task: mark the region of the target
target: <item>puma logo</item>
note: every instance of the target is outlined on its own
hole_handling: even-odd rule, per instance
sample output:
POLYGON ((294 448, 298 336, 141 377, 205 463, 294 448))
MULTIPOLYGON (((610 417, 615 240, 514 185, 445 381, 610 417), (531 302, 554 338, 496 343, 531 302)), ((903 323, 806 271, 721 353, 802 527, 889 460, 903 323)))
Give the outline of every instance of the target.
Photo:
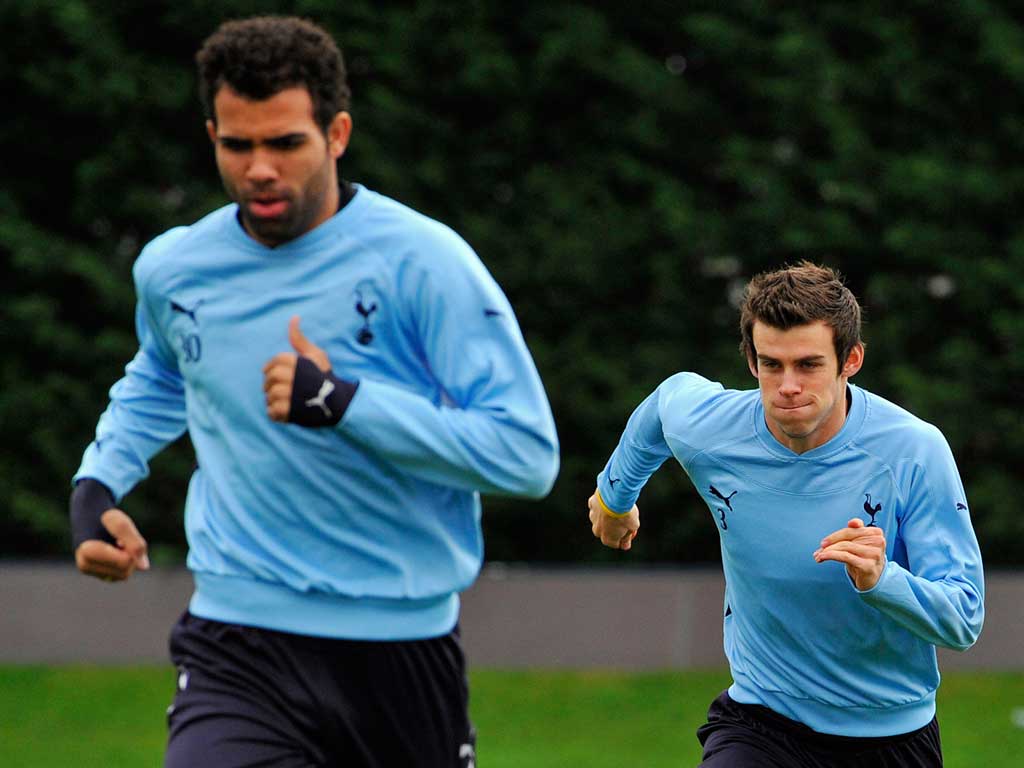
POLYGON ((729 511, 733 511, 731 504, 731 498, 736 495, 739 491, 734 491, 726 497, 712 485, 709 488, 711 494, 715 496, 725 503, 729 511))
POLYGON ((326 418, 332 418, 332 413, 326 404, 326 398, 334 391, 335 387, 334 383, 327 378, 322 384, 318 393, 315 397, 305 401, 305 407, 312 407, 316 406, 321 408, 326 418))
POLYGON ((199 307, 203 302, 201 300, 197 302, 191 310, 171 299, 170 303, 172 311, 183 314, 190 318, 194 324, 198 326, 198 321, 196 315, 196 313, 199 307))

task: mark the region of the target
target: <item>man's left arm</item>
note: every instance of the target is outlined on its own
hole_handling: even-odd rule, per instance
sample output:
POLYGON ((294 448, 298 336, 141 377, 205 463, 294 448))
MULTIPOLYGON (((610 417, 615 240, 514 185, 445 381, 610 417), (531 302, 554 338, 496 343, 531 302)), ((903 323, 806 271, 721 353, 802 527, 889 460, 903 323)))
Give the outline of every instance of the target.
POLYGON ((384 381, 363 380, 339 428, 416 477, 452 487, 536 498, 548 494, 559 469, 559 447, 552 413, 539 375, 507 298, 473 251, 460 239, 453 237, 437 243, 432 257, 411 259, 400 268, 396 281, 397 299, 407 332, 421 347, 426 365, 442 393, 442 404, 384 381))
MULTIPOLYGON (((333 371, 341 380, 333 391, 346 391, 344 412, 334 427, 414 477, 454 488, 537 498, 548 494, 559 468, 558 442, 549 402, 508 300, 470 249, 463 244, 462 258, 445 258, 428 268, 414 262, 403 267, 396 281, 396 305, 403 314, 404 326, 423 351, 423 361, 442 392, 442 403, 391 383, 366 377, 346 385, 344 370, 333 371)), ((271 393, 277 386, 278 402, 289 400, 291 415, 279 419, 296 421, 296 409, 316 398, 294 398, 276 383, 268 385, 268 407, 272 407, 271 393)), ((324 355, 319 363, 315 351, 296 348, 300 356, 312 359, 322 371, 331 365, 324 355)), ((268 363, 267 378, 288 379, 288 373, 276 374, 268 363)), ((306 391, 324 392, 320 383, 313 380, 306 391)), ((295 386, 302 383, 301 369, 295 386)))
POLYGON ((944 439, 936 433, 925 452, 925 458, 907 467, 908 488, 904 513, 897 530, 888 532, 905 550, 906 566, 885 557, 885 535, 877 528, 863 526, 862 521, 852 519, 849 528, 828 535, 815 555, 817 561, 836 560, 845 563, 853 585, 868 603, 927 642, 957 650, 967 650, 978 638, 984 621, 984 583, 981 555, 971 522, 964 491, 953 457, 944 439))

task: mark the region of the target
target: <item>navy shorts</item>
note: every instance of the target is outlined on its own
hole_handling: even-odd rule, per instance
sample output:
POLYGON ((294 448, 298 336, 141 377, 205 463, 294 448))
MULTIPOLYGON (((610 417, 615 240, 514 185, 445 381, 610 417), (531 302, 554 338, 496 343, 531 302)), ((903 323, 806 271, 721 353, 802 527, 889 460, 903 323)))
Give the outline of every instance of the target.
POLYGON ((165 768, 308 768, 324 766, 352 768, 475 768, 475 735, 468 716, 468 690, 464 659, 457 630, 443 637, 410 641, 360 641, 311 637, 207 620, 185 613, 173 627, 170 640, 171 658, 177 668, 177 690, 168 714, 169 733, 165 768))
POLYGON ((739 704, 724 692, 710 705, 707 723, 698 729, 697 736, 704 749, 702 766, 708 768, 941 768, 943 763, 937 718, 914 732, 892 736, 860 738, 822 734, 762 706, 739 704))

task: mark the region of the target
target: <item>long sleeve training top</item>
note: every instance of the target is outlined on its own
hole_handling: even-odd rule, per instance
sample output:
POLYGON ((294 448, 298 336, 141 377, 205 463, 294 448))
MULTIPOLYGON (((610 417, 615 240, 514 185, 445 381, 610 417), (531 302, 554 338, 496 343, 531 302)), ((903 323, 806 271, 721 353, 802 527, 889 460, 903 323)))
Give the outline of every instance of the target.
POLYGON ((798 455, 779 443, 769 431, 758 391, 733 391, 690 372, 670 377, 636 409, 597 483, 603 499, 612 510, 629 510, 652 473, 669 457, 675 457, 704 499, 719 530, 726 587, 724 614, 725 649, 734 682, 728 692, 738 702, 764 705, 819 732, 850 736, 888 736, 916 730, 932 720, 939 677, 935 646, 964 650, 977 639, 984 618, 982 561, 953 455, 939 430, 891 403, 851 384, 850 409, 842 430, 822 446, 798 455), (854 516, 885 531, 887 564, 878 583, 870 591, 857 591, 841 563, 816 563, 812 556, 823 537, 843 527, 854 516))
POLYGON ((116 385, 75 478, 93 478, 107 485, 118 501, 148 473, 149 458, 187 430, 198 458, 185 503, 188 561, 197 585, 189 610, 201 617, 311 635, 363 639, 404 639, 442 635, 458 620, 458 592, 473 582, 482 561, 479 492, 535 497, 546 495, 558 471, 558 442, 548 401, 508 300, 470 247, 449 228, 358 184, 354 198, 331 219, 294 240, 270 249, 250 238, 239 224, 236 205, 226 206, 191 226, 172 229, 148 244, 135 264, 138 352, 116 385), (354 397, 338 426, 318 429, 272 422, 265 411, 262 366, 277 353, 289 352, 288 321, 298 314, 304 335, 327 352, 336 375, 359 383, 354 397))

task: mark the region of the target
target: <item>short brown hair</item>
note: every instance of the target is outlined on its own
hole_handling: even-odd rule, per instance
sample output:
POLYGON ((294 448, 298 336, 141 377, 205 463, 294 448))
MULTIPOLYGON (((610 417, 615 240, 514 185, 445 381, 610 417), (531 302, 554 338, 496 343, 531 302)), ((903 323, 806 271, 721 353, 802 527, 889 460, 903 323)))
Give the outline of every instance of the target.
POLYGON ((287 88, 304 86, 309 91, 313 104, 314 119, 325 133, 337 113, 348 109, 350 96, 342 54, 332 37, 324 30, 308 20, 283 16, 260 16, 225 22, 205 40, 196 57, 199 76, 200 98, 207 117, 215 122, 214 98, 221 87, 227 85, 242 96, 255 100, 264 100, 287 88))
POLYGON ((756 366, 756 351, 753 341, 753 328, 756 321, 781 330, 822 321, 832 329, 835 350, 840 369, 856 344, 861 343, 861 309, 855 297, 845 285, 840 274, 833 269, 802 260, 798 265, 756 275, 747 285, 741 308, 740 330, 742 339, 740 349, 751 364, 756 366))

